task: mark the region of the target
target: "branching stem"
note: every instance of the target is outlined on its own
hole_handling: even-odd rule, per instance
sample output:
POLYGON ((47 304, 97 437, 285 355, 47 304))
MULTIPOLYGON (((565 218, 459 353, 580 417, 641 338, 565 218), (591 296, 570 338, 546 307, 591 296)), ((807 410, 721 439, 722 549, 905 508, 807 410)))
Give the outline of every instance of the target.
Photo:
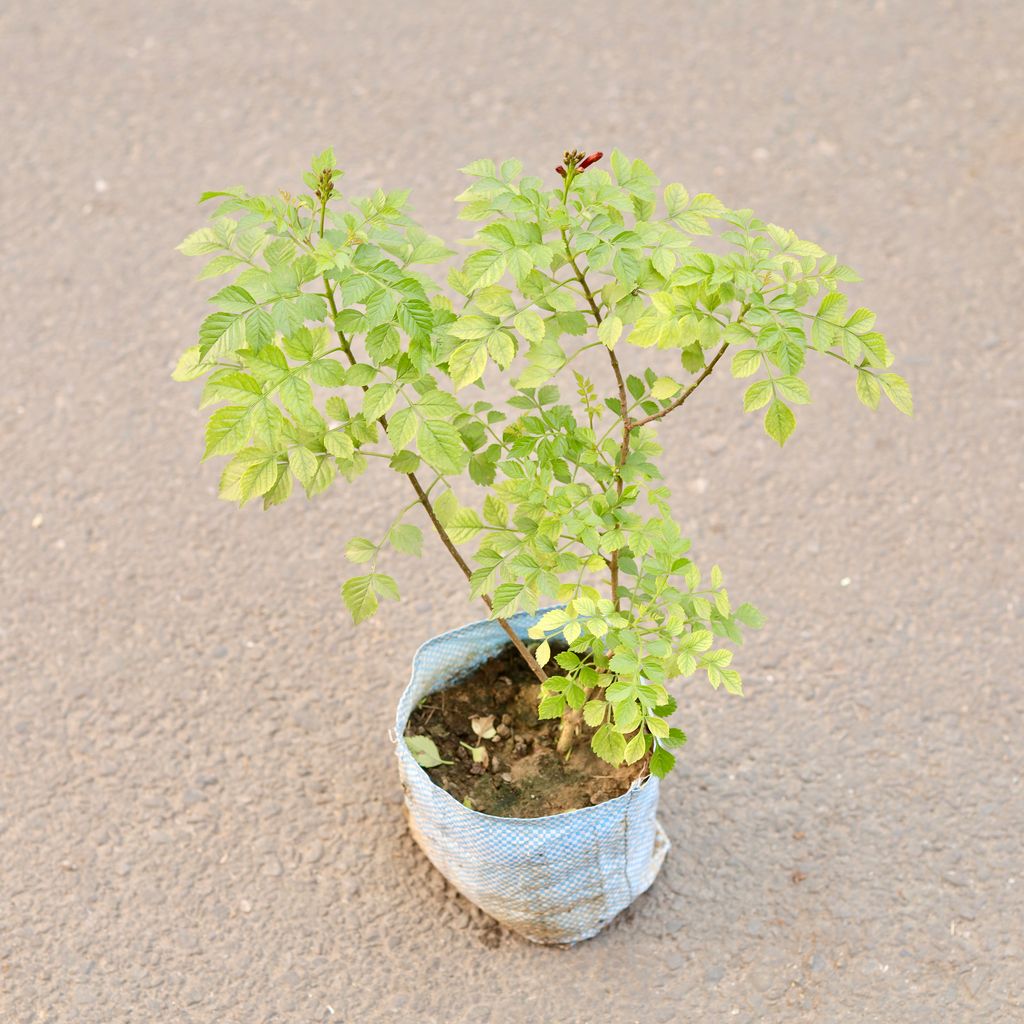
MULTIPOLYGON (((415 473, 411 472, 406 475, 439 538, 467 579, 471 580, 472 571, 438 518, 428 493, 423 487, 415 473)), ((533 673, 542 684, 547 681, 547 675, 533 654, 505 618, 497 617, 497 621, 533 673)), ((342 351, 353 366, 357 362, 347 337, 334 325, 342 351)), ((338 311, 333 289, 325 274, 324 283, 332 317, 336 317, 338 311)), ((489 611, 493 611, 493 602, 488 594, 482 593, 481 599, 489 611)), ((386 433, 388 426, 387 417, 382 415, 378 420, 386 433)))

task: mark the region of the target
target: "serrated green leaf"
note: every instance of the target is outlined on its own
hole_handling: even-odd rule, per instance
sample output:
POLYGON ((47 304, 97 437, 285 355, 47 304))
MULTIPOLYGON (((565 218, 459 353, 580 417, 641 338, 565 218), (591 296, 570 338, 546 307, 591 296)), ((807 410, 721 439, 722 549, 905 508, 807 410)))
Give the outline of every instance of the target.
POLYGON ((492 616, 505 616, 515 609, 523 589, 523 583, 504 583, 497 588, 493 596, 492 616))
POLYGON ((326 432, 323 437, 323 443, 327 452, 342 460, 350 459, 354 451, 353 439, 343 429, 337 429, 326 432))
POLYGON ((288 453, 288 463, 295 476, 304 487, 312 483, 317 471, 318 463, 316 455, 308 449, 300 445, 290 449, 288 453))
POLYGON ((641 759, 645 754, 647 749, 645 733, 640 729, 626 744, 623 757, 625 763, 630 765, 635 763, 641 759))
POLYGON ((681 384, 670 378, 662 377, 657 379, 651 389, 651 394, 653 398, 659 401, 665 400, 678 393, 681 388, 681 384))
POLYGON ((913 415, 913 402, 910 387, 902 377, 893 373, 881 373, 877 378, 888 399, 897 409, 907 415, 913 415))
POLYGON ((458 390, 474 383, 482 377, 487 365, 487 344, 484 338, 462 342, 452 353, 448 362, 450 376, 458 390))
POLYGON ((743 405, 746 412, 754 411, 763 407, 772 400, 773 390, 771 380, 762 380, 749 385, 744 394, 743 405))
POLYGON ((430 466, 442 474, 458 473, 463 468, 468 458, 465 446, 456 428, 449 423, 441 420, 430 420, 421 423, 417 441, 421 456, 430 466))
POLYGON ((538 707, 538 719, 543 720, 558 718, 563 714, 566 704, 565 698, 559 694, 546 694, 540 701, 538 707))
POLYGON ((508 521, 508 508, 506 504, 494 494, 489 494, 484 498, 483 509, 483 513, 485 520, 495 526, 502 527, 506 525, 508 521))
POLYGON ((609 349, 613 349, 621 336, 623 329, 623 321, 616 314, 603 319, 598 328, 598 340, 609 349))
POLYGON ((364 416, 369 420, 377 420, 389 411, 395 400, 397 392, 393 384, 386 382, 380 382, 370 387, 365 394, 362 411, 364 416))
POLYGON ((445 528, 453 542, 457 544, 466 542, 474 537, 483 529, 484 525, 473 508, 463 507, 456 511, 450 516, 445 524, 445 528))
POLYGON ((782 401, 775 399, 771 403, 766 414, 764 424, 765 430, 781 447, 792 433, 795 427, 795 418, 791 410, 782 401))
POLYGON ((672 769, 676 762, 676 757, 663 747, 659 745, 655 747, 650 760, 649 767, 651 774, 660 779, 665 777, 672 769))
POLYGON ((423 537, 422 532, 416 525, 401 523, 392 527, 388 534, 388 541, 397 551, 419 557, 422 551, 423 537))
POLYGON ((513 323, 518 332, 529 341, 536 343, 542 342, 545 335, 545 325, 543 319, 536 311, 528 309, 522 311, 515 316, 513 323))
POLYGON ((881 392, 881 388, 875 376, 866 370, 858 370, 856 381, 856 391, 858 399, 869 408, 873 410, 878 408, 881 392))
POLYGON ((212 365, 204 365, 200 352, 200 345, 194 345, 187 349, 179 359, 175 369, 172 373, 172 380, 184 382, 198 378, 212 369, 212 365))
POLYGON ((786 399, 797 404, 806 404, 811 401, 809 389, 805 382, 799 378, 791 375, 785 375, 774 379, 776 392, 786 399))
POLYGON ((357 537, 349 540, 345 549, 345 557, 354 563, 360 564, 372 561, 377 556, 378 546, 367 538, 357 537))
POLYGON ((372 616, 380 606, 372 584, 372 575, 349 578, 342 587, 342 593, 343 599, 355 623, 358 624, 372 616))
POLYGON ((754 374, 762 365, 763 357, 761 353, 753 349, 736 352, 731 361, 731 372, 733 377, 739 379, 748 377, 754 374))
POLYGON ((497 330, 488 336, 486 345, 488 354, 500 369, 505 370, 511 364, 516 352, 516 345, 512 336, 506 330, 497 330))
POLYGON ((591 748, 597 756, 615 767, 622 763, 625 754, 626 742, 622 734, 614 729, 610 724, 606 723, 598 728, 591 740, 591 748))
POLYGON ((212 415, 206 427, 205 438, 206 442, 203 459, 216 455, 231 454, 243 447, 249 439, 252 429, 249 406, 229 406, 218 410, 212 415))
POLYGON ((735 617, 743 624, 751 628, 757 629, 762 627, 764 623, 764 618, 760 611, 755 607, 748 603, 743 603, 734 612, 735 617))
POLYGON ((405 474, 414 473, 419 468, 421 461, 418 455, 413 452, 407 450, 396 453, 389 461, 389 466, 397 472, 405 474))

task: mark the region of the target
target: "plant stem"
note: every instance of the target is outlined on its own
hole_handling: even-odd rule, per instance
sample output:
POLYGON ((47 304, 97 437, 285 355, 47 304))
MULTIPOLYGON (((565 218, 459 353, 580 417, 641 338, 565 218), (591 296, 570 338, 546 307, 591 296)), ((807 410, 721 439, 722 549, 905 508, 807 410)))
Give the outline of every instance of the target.
MULTIPOLYGON (((428 496, 414 473, 408 473, 408 478, 440 539, 468 580, 470 580, 472 571, 438 519, 428 496)), ((531 652, 506 619, 499 616, 496 620, 509 637, 519 653, 541 683, 547 680, 546 674, 531 652)), ((480 596, 489 611, 493 609, 493 603, 489 595, 485 593, 480 596)))
POLYGON ((582 711, 568 708, 563 713, 560 731, 556 746, 557 754, 567 754, 570 750, 575 739, 578 728, 582 721, 582 711))
MULTIPOLYGON (((624 487, 622 469, 629 455, 631 424, 627 411, 628 405, 625 383, 617 357, 612 348, 607 348, 608 353, 618 392, 622 425, 622 440, 620 446, 615 482, 617 495, 621 498, 624 487)), ((568 261, 577 280, 580 284, 598 327, 603 319, 599 307, 586 279, 585 273, 581 270, 571 249, 566 228, 561 228, 560 232, 568 261)), ((611 555, 608 561, 610 573, 610 587, 613 604, 616 611, 620 611, 619 586, 619 558, 617 549, 611 555)), ((563 193, 563 208, 566 207, 571 176, 567 175, 566 184, 563 193)))
POLYGON ((630 421, 629 431, 658 420, 682 405, 704 380, 711 374, 728 347, 730 343, 724 342, 696 381, 685 390, 677 400, 663 410, 639 420, 630 421))
MULTIPOLYGON (((422 505, 440 539, 465 576, 468 582, 471 578, 472 571, 453 542, 437 516, 428 494, 414 472, 406 474, 417 496, 418 503, 422 505)), ((542 684, 547 681, 547 675, 534 656, 506 619, 498 616, 497 621, 530 669, 542 684)), ((336 333, 341 344, 341 350, 353 366, 357 361, 351 349, 351 345, 342 332, 335 327, 336 333)), ((324 282, 328 301, 333 317, 338 312, 333 290, 324 274, 324 282)), ((489 611, 493 611, 493 600, 485 593, 480 596, 489 611)), ((378 420, 386 433, 388 426, 387 417, 382 415, 378 420)))

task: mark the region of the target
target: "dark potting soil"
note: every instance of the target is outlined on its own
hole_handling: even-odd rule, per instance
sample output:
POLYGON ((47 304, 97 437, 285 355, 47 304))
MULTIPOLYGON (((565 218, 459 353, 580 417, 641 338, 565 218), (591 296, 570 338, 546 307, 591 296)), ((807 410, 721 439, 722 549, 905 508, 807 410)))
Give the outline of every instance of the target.
POLYGON ((533 818, 600 803, 624 793, 643 770, 645 762, 615 768, 594 755, 589 744, 594 731, 583 724, 568 760, 555 751, 561 721, 538 719, 539 683, 510 644, 500 654, 469 672, 453 686, 426 696, 409 718, 405 736, 430 736, 443 759, 454 763, 426 769, 432 780, 464 804, 484 813, 507 817, 533 818), (493 728, 493 738, 482 739, 474 728, 474 719, 478 730, 486 735, 493 728), (476 758, 466 746, 484 750, 476 758))

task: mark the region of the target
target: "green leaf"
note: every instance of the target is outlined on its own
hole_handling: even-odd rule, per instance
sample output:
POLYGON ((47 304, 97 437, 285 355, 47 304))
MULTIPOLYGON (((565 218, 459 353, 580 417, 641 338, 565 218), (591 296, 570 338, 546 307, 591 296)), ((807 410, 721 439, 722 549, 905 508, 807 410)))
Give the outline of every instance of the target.
POLYGON ((399 596, 397 585, 392 577, 382 574, 372 573, 367 575, 350 579, 342 587, 343 599, 357 625, 374 614, 378 607, 378 597, 388 600, 398 600, 399 596))
POLYGON ((674 766, 676 762, 676 757, 663 747, 658 744, 653 751, 649 765, 650 772, 658 778, 664 778, 674 766))
POLYGON ((487 352, 499 368, 503 370, 508 368, 515 356, 516 350, 516 345, 512 336, 506 330, 496 330, 487 338, 487 352))
POLYGON ((405 742, 408 749, 418 764, 424 768, 430 768, 442 765, 449 765, 454 763, 441 758, 434 740, 426 736, 406 736, 405 742))
POLYGON ((415 412, 412 408, 406 407, 396 411, 389 421, 387 430, 388 438, 395 450, 399 451, 415 440, 418 431, 419 423, 415 412))
POLYGON ((202 323, 199 330, 199 347, 203 356, 211 360, 233 352, 242 347, 246 341, 246 322, 243 316, 225 312, 210 314, 202 323))
POLYGON ((316 455, 308 449, 302 446, 297 446, 290 449, 288 453, 289 466, 296 477, 303 486, 309 486, 315 478, 318 466, 318 461, 316 455))
POLYGON ((203 363, 199 345, 194 345, 187 349, 179 359, 175 369, 172 373, 172 379, 181 382, 189 381, 197 378, 208 372, 213 367, 203 363))
POLYGON ((751 628, 758 629, 762 627, 764 623, 764 618, 760 611, 755 607, 748 603, 744 603, 735 609, 734 615, 743 624, 751 628))
POLYGON ((418 447, 423 459, 433 468, 442 474, 459 473, 468 459, 465 446, 456 428, 450 423, 440 420, 430 420, 421 423, 418 436, 418 447))
POLYGON ((360 564, 372 561, 377 554, 378 546, 367 538, 357 537, 349 540, 345 549, 345 557, 354 563, 360 564))
POLYGON ((252 425, 249 406, 228 406, 216 411, 211 417, 206 427, 205 438, 206 442, 203 459, 216 455, 231 454, 237 451, 245 445, 251 433, 252 425))
POLYGON ((583 715, 585 723, 592 728, 596 728, 603 723, 606 712, 607 706, 606 702, 602 700, 590 700, 583 706, 583 715))
POLYGON ((467 315, 446 326, 445 330, 450 336, 463 340, 475 340, 485 338, 491 334, 496 325, 495 318, 467 315))
POLYGON ((647 717, 646 724, 652 735, 660 739, 665 738, 669 735, 669 725, 662 717, 647 717))
POLYGON ((417 298, 409 298, 400 303, 397 310, 398 321, 407 334, 414 340, 427 340, 434 325, 434 312, 427 301, 417 298))
POLYGON ((462 507, 451 516, 445 524, 445 528, 454 543, 463 543, 471 539, 485 527, 477 514, 472 508, 462 507))
POLYGON ((253 458, 239 479, 239 489, 243 502, 253 497, 262 496, 271 490, 277 482, 279 467, 277 454, 273 452, 267 452, 253 458))
POLYGON ((558 718, 562 715, 565 709, 565 698, 559 694, 547 694, 540 700, 538 708, 538 719, 542 720, 558 718))
POLYGON ((856 381, 856 391, 858 399, 869 408, 873 410, 878 408, 881 392, 881 387, 873 374, 865 370, 858 370, 856 381))
POLYGON ((647 749, 646 738, 643 730, 638 730, 634 736, 627 743, 624 752, 624 760, 626 764, 633 764, 640 760, 645 754, 647 749))
POLYGON ((403 553, 419 557, 422 551, 423 537, 422 532, 416 525, 403 523, 393 526, 388 533, 388 540, 395 549, 403 553))
POLYGON ((795 418, 791 410, 782 401, 775 399, 771 403, 765 417, 764 426, 767 433, 782 446, 792 433, 795 427, 795 418))
POLYGON ((481 311, 493 317, 497 317, 501 319, 514 315, 516 311, 516 307, 509 289, 499 285, 495 285, 477 291, 474 296, 474 303, 481 311))
POLYGON ((591 749, 599 758, 616 767, 623 761, 626 747, 626 742, 622 734, 614 729, 610 724, 606 723, 598 728, 591 740, 591 749))
POLYGON ((209 227, 203 227, 191 233, 175 248, 185 256, 194 256, 207 254, 220 251, 226 247, 215 231, 209 227))
POLYGON ((761 367, 763 359, 762 354, 753 348, 737 352, 733 357, 731 364, 731 372, 733 377, 739 379, 751 376, 761 367))
POLYGON ((683 746, 687 741, 686 735, 681 728, 671 727, 668 736, 662 739, 661 743, 664 747, 671 748, 678 748, 683 746))
POLYGON ((472 289, 480 288, 495 284, 499 281, 504 274, 508 264, 507 253, 496 250, 481 250, 471 255, 466 261, 464 271, 472 289))
POLYGON ((506 525, 508 521, 508 506, 494 494, 489 494, 484 498, 483 508, 483 512, 485 520, 495 526, 502 527, 506 525))
POLYGON ((743 405, 746 412, 754 411, 765 406, 772 400, 773 394, 772 380, 760 380, 749 386, 744 393, 743 405))
POLYGON ((324 434, 323 443, 327 452, 342 460, 350 459, 354 451, 353 439, 341 429, 335 429, 324 434))
POLYGON ((713 635, 710 631, 703 629, 695 629, 690 632, 682 634, 676 642, 680 651, 696 651, 700 652, 705 651, 709 648, 713 641, 713 635))
POLYGON ((376 611, 379 605, 372 583, 372 575, 349 578, 342 587, 343 600, 351 614, 355 623, 358 624, 372 616, 376 611))
POLYGON ((362 413, 369 420, 376 420, 389 411, 395 400, 397 390, 393 384, 385 382, 379 382, 369 388, 364 397, 362 413))
POLYGON ((263 508, 266 510, 285 501, 292 494, 292 478, 285 466, 278 465, 277 479, 273 487, 264 494, 263 508))
POLYGON ((907 415, 913 415, 913 402, 910 387, 902 377, 893 373, 881 373, 877 378, 888 399, 897 409, 907 415))
POLYGON ((551 655, 551 650, 549 642, 545 640, 537 646, 534 655, 538 665, 542 667, 549 662, 551 655))
POLYGON ((374 367, 364 363, 358 363, 348 367, 345 371, 344 383, 347 385, 358 386, 366 386, 370 384, 375 380, 378 371, 374 367))
POLYGON ((515 316, 513 323, 517 331, 530 342, 540 343, 545 337, 545 324, 540 315, 535 310, 523 310, 515 316))
POLYGON ((662 401, 671 397, 677 393, 681 389, 681 385, 672 378, 662 377, 657 379, 651 389, 651 395, 655 400, 662 401))
POLYGON ((416 472, 420 465, 420 457, 414 453, 406 450, 397 453, 390 459, 389 464, 390 468, 400 473, 407 474, 416 472))
POLYGON ((798 377, 788 375, 775 378, 776 391, 784 398, 796 404, 806 404, 810 402, 810 394, 808 386, 798 377))
POLYGON ((623 329, 623 321, 617 316, 613 315, 606 318, 602 321, 598 328, 598 340, 609 349, 613 350, 622 333, 623 329))
POLYGON ((493 596, 492 617, 505 616, 509 613, 514 611, 523 590, 523 583, 504 583, 497 588, 493 596))
POLYGON ((487 344, 484 338, 462 342, 452 353, 448 362, 450 376, 458 390, 479 380, 485 371, 487 363, 487 344))

